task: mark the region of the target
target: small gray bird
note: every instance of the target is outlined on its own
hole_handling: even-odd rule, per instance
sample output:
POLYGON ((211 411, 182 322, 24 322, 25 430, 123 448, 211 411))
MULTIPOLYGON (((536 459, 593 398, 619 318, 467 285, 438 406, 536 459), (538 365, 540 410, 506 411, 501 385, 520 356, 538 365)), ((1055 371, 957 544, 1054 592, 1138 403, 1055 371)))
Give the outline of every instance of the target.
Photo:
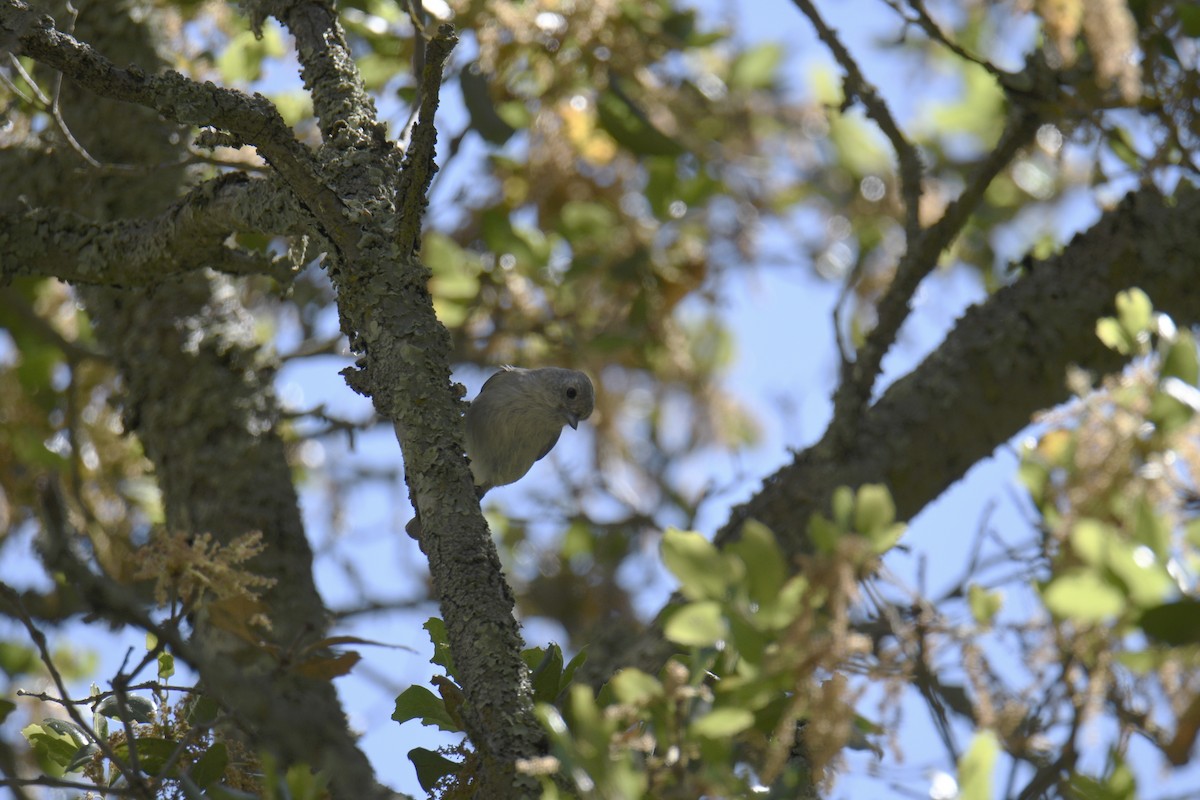
POLYGON ((580 421, 589 418, 595 405, 593 385, 587 375, 579 371, 555 367, 530 370, 506 366, 489 378, 466 412, 466 449, 474 479, 481 495, 492 487, 510 484, 518 480, 558 442, 563 425, 569 425, 575 429, 580 421))
MULTIPOLYGON (((588 376, 580 371, 555 367, 528 369, 505 366, 487 380, 465 414, 466 432, 465 446, 479 497, 494 487, 514 483, 526 474, 535 462, 547 455, 557 442, 564 424, 576 429, 579 422, 588 418, 594 410, 594 388, 588 376)), ((406 527, 408 534, 419 541, 421 537, 421 522, 415 517, 406 527)))

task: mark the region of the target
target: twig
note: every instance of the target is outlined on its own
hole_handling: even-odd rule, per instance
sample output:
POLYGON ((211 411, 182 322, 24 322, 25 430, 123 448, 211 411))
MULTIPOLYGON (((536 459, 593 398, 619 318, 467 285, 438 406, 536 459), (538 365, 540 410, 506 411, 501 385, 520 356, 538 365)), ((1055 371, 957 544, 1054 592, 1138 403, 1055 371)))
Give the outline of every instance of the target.
POLYGON ((844 85, 847 104, 855 97, 862 102, 869 117, 876 123, 892 145, 896 153, 901 183, 901 194, 905 207, 905 231, 910 242, 915 239, 920 229, 919 216, 923 169, 918 151, 900 129, 888 106, 871 83, 867 81, 855 60, 832 29, 825 22, 810 0, 793 0, 794 4, 808 17, 821 41, 826 45, 846 74, 844 85))
POLYGON ((898 265, 891 285, 877 306, 877 320, 856 360, 843 375, 834 397, 834 419, 829 428, 836 442, 845 442, 851 439, 858 418, 867 405, 884 357, 910 312, 910 301, 920 283, 937 265, 939 256, 958 234, 978 205, 994 178, 1009 164, 1016 154, 1034 135, 1040 123, 1040 116, 1023 106, 1017 106, 998 142, 967 182, 965 189, 947 208, 942 217, 913 240, 898 265))
POLYGON ((414 49, 412 63, 413 72, 417 85, 417 91, 407 120, 397 139, 397 144, 402 151, 407 151, 415 124, 419 118, 424 96, 424 70, 426 58, 426 44, 429 37, 425 24, 426 13, 421 0, 401 0, 406 9, 416 32, 413 38, 414 49))
MULTIPOLYGON (((7 584, 0 582, 0 595, 14 608, 17 617, 23 624, 38 651, 40 659, 48 671, 54 684, 61 696, 65 698, 69 696, 65 683, 49 651, 45 635, 35 624, 26 610, 18 592, 7 584)), ((120 772, 132 789, 136 789, 134 793, 149 799, 153 795, 136 771, 119 758, 106 739, 98 735, 80 713, 75 704, 63 704, 71 719, 115 766, 120 772)), ((91 785, 92 791, 97 787, 91 785)))
POLYGON ((962 59, 981 67, 994 76, 1001 79, 1010 75, 988 61, 968 51, 948 36, 928 12, 923 0, 907 0, 916 17, 910 17, 899 4, 898 0, 885 0, 907 23, 914 24, 921 28, 932 40, 940 44, 962 59))
MULTIPOLYGON (((96 693, 83 698, 76 699, 57 697, 45 692, 34 692, 18 689, 16 695, 22 697, 28 697, 43 702, 47 702, 62 705, 93 705, 106 698, 117 694, 116 690, 109 690, 96 693)), ((126 691, 173 691, 189 693, 196 693, 200 691, 194 687, 170 685, 154 681, 149 681, 126 687, 126 691)))
POLYGON ((36 778, 10 778, 0 779, 0 787, 7 787, 14 788, 32 786, 38 786, 52 788, 72 789, 85 791, 91 794, 110 794, 122 796, 145 796, 131 787, 102 787, 95 784, 68 780, 44 776, 36 778))
POLYGON ((415 253, 419 247, 423 212, 428 203, 428 188, 437 169, 435 161, 437 133, 434 121, 440 98, 440 90, 445 62, 458 41, 452 25, 441 25, 428 44, 420 88, 421 101, 419 118, 413 128, 411 140, 397 188, 397 209, 399 216, 396 239, 399 251, 405 254, 415 253))

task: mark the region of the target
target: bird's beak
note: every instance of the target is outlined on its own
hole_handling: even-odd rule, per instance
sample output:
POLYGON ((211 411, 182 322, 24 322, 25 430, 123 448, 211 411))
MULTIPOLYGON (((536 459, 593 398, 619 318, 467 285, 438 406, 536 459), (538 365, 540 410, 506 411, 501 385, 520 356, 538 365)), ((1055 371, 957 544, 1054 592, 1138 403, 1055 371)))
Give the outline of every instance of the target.
POLYGON ((572 429, 577 429, 578 424, 580 420, 578 415, 572 412, 566 412, 567 424, 569 424, 572 429))

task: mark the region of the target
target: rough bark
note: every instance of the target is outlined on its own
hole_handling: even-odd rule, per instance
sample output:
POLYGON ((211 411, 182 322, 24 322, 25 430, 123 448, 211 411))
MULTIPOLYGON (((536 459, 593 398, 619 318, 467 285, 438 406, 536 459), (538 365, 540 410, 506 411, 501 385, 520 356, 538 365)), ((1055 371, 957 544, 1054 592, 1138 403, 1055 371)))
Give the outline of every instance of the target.
MULTIPOLYGON (((406 159, 388 139, 365 93, 329 2, 266 2, 245 4, 253 20, 275 14, 295 36, 306 87, 311 91, 324 142, 316 156, 299 146, 265 99, 196 83, 176 74, 150 75, 140 66, 123 70, 31 13, 20 0, 0 2, 0 33, 25 54, 76 77, 88 91, 141 104, 176 122, 216 126, 259 149, 328 245, 327 267, 337 292, 342 325, 361 360, 346 376, 351 385, 372 397, 380 414, 395 421, 416 503, 430 535, 423 541, 466 700, 463 717, 481 761, 475 786, 482 797, 520 797, 536 792, 537 783, 517 771, 517 760, 539 754, 544 739, 533 715, 527 670, 520 656, 522 640, 512 612, 513 600, 477 500, 463 453, 460 393, 449 381, 449 338, 435 317, 426 284, 430 271, 415 258, 420 219, 433 166, 434 120, 442 62, 455 42, 452 31, 443 28, 429 44, 422 93, 425 106, 406 159)), ((243 409, 233 411, 227 429, 210 431, 218 443, 245 421, 243 409)), ((183 409, 230 399, 202 391, 188 397, 183 409)), ((206 467, 220 468, 223 451, 202 453, 206 467)), ((359 764, 347 762, 337 774, 350 781, 359 764)), ((154 451, 169 458, 183 451, 166 443, 154 451)), ((110 209, 92 219, 110 220, 123 215, 110 209)), ((154 214, 139 206, 124 215, 154 214)), ((159 428, 156 417, 136 422, 159 428)), ((294 725, 294 717, 279 716, 280 724, 294 725)), ((309 759, 310 764, 328 766, 328 759, 309 759)), ((300 734, 279 732, 284 742, 300 734)))
MULTIPOLYGON (((100 344, 112 354, 122 376, 125 419, 155 466, 169 529, 208 534, 224 543, 253 530, 262 532, 265 551, 251 568, 277 582, 263 597, 272 629, 263 636, 288 658, 324 635, 328 616, 313 584, 312 555, 303 529, 290 470, 277 429, 278 409, 272 386, 272 363, 255 341, 253 320, 240 306, 234 290, 223 278, 198 274, 143 290, 90 287, 81 290, 100 344)), ((238 640, 200 614, 195 618, 192 650, 204 689, 221 702, 255 746, 274 753, 286 763, 305 763, 328 772, 335 796, 359 798, 381 795, 368 760, 357 748, 331 682, 299 675, 278 658, 238 640)), ((95 52, 70 47, 47 60, 85 79, 64 84, 63 112, 76 137, 99 159, 122 164, 160 164, 180 160, 171 140, 178 130, 154 113, 95 96, 97 64, 95 52)), ((111 174, 83 168, 75 181, 64 182, 31 199, 65 208, 97 223, 163 214, 184 187, 181 169, 111 174)), ((82 3, 76 31, 110 56, 140 67, 127 73, 152 83, 140 70, 159 68, 152 16, 135 23, 126 5, 82 3)), ((204 252, 178 257, 194 240, 185 235, 176 242, 140 239, 146 246, 138 260, 150 275, 203 266, 204 252)), ((90 247, 81 262, 101 272, 120 267, 122 251, 90 247)), ((39 168, 62 176, 82 166, 67 150, 61 160, 43 162, 39 168)), ((58 228, 54 246, 67 250, 76 244, 58 228)), ((187 234, 188 220, 176 214, 168 221, 187 234)), ((54 41, 43 25, 39 35, 54 41)))
MULTIPOLYGON (((1180 325, 1200 325, 1200 292, 1195 291, 1195 253, 1200 251, 1200 191, 1184 185, 1169 199, 1151 187, 1132 194, 1052 258, 1029 264, 1021 278, 966 312, 940 346, 913 371, 896 382, 859 418, 848 442, 838 447, 831 432, 767 479, 750 500, 734 509, 714 540, 720 545, 737 538, 745 520, 756 519, 771 528, 791 557, 811 551, 806 524, 813 513, 827 513, 835 488, 881 482, 891 489, 900 519, 910 519, 1031 421, 1034 414, 1068 399, 1067 368, 1075 364, 1099 375, 1120 371, 1127 360, 1103 345, 1095 334, 1095 320, 1112 313, 1116 293, 1136 285, 1180 325)), ((580 672, 581 680, 601 684, 618 668, 632 665, 655 673, 674 650, 656 624, 623 645, 591 659, 580 672)))

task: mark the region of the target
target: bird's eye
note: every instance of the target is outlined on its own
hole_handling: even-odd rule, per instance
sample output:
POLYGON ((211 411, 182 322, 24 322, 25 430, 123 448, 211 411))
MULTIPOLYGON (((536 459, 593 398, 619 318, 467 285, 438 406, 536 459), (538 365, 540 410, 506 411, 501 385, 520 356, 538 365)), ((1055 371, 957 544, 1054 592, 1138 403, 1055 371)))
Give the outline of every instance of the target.
POLYGON ((566 394, 567 398, 572 400, 576 398, 578 393, 576 388, 571 387, 566 390, 566 394))

